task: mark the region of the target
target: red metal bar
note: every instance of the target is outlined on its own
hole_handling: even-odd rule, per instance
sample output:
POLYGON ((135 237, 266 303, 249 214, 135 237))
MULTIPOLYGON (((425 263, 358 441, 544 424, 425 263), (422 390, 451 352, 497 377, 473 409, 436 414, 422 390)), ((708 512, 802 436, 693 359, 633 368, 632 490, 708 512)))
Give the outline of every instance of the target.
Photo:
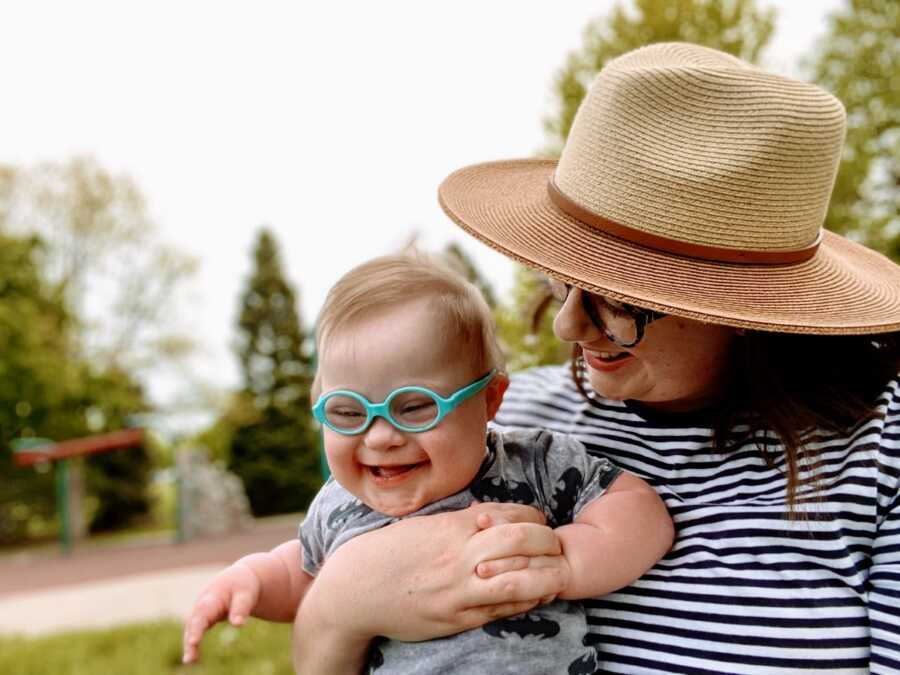
POLYGON ((17 466, 28 466, 40 461, 55 460, 87 455, 135 446, 143 444, 144 434, 143 429, 137 428, 59 442, 39 450, 13 453, 17 466))

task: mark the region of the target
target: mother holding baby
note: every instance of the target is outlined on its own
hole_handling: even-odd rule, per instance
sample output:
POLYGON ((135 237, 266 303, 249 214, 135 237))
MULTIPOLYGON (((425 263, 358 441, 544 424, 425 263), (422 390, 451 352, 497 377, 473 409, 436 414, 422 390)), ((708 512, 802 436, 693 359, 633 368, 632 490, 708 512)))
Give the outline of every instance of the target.
MULTIPOLYGON (((455 172, 440 185, 440 203, 460 228, 504 254, 545 273, 561 305, 553 326, 558 337, 574 346, 571 367, 544 367, 514 375, 496 422, 507 427, 542 427, 574 435, 596 454, 647 480, 663 498, 676 524, 676 541, 669 554, 634 584, 585 604, 602 672, 757 673, 888 673, 900 668, 900 267, 879 254, 822 228, 842 149, 846 115, 839 101, 818 87, 774 74, 709 48, 675 43, 646 46, 606 64, 582 104, 560 160, 514 160, 473 165, 455 172)), ((525 506, 484 504, 453 513, 413 518, 357 538, 340 549, 325 565, 296 615, 295 652, 300 673, 347 673, 362 668, 368 644, 377 635, 417 641, 447 635, 528 609, 560 590, 558 543, 533 525, 540 517, 525 506), (477 563, 506 557, 517 569, 487 580, 474 574, 477 563), (481 531, 475 521, 485 511, 496 525, 481 531)))

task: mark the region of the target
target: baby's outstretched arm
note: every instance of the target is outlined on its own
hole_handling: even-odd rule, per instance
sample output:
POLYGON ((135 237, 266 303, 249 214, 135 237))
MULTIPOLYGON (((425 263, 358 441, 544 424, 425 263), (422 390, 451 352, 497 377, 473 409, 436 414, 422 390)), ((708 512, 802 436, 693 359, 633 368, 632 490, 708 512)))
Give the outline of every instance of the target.
POLYGON ((216 623, 226 619, 234 626, 241 626, 249 615, 271 621, 292 622, 303 596, 313 579, 302 568, 302 554, 299 540, 290 540, 265 553, 256 553, 243 557, 217 575, 201 592, 185 622, 183 641, 183 662, 188 663, 196 661, 199 655, 199 645, 204 633, 216 623))
POLYGON ((562 599, 575 600, 601 596, 630 584, 652 567, 670 548, 674 539, 674 526, 664 504, 654 489, 644 481, 623 471, 602 496, 583 508, 572 524, 561 526, 555 530, 571 570, 567 586, 559 596, 562 599))

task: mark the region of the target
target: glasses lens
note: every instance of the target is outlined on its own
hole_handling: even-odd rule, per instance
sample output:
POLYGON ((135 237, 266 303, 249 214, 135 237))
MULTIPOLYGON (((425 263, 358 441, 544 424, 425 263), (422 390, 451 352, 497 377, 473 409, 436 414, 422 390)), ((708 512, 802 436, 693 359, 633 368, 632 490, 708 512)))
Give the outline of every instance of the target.
POLYGON ((437 403, 433 398, 422 392, 400 392, 391 399, 389 408, 391 416, 401 425, 411 428, 420 428, 425 427, 432 423, 438 416, 438 408, 437 403))
POLYGON ((570 286, 560 281, 548 277, 548 282, 551 293, 555 299, 563 303, 567 298, 570 286))
POLYGON ((632 345, 637 339, 637 326, 634 313, 617 301, 592 294, 587 294, 587 301, 590 306, 592 317, 598 325, 606 334, 609 339, 620 346, 632 345))
POLYGON ((329 424, 335 428, 344 431, 350 431, 363 427, 367 419, 367 411, 361 402, 352 397, 340 394, 336 394, 326 399, 324 409, 324 415, 329 424))
MULTIPOLYGON (((582 290, 583 306, 592 322, 613 342, 623 347, 630 347, 636 345, 642 336, 642 326, 666 315, 653 312, 640 317, 640 324, 633 308, 616 300, 582 290)), ((548 277, 547 282, 553 297, 560 302, 565 302, 572 287, 565 283, 548 277)))

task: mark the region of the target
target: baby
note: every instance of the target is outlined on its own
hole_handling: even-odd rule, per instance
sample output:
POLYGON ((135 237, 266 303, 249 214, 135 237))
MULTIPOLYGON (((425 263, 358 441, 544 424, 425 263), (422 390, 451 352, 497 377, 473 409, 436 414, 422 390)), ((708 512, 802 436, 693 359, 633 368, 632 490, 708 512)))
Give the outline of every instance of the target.
POLYGON ((556 673, 564 663, 571 673, 593 673, 596 665, 596 651, 582 642, 587 632, 585 612, 578 600, 608 594, 622 584, 610 584, 610 564, 634 579, 646 571, 671 544, 671 522, 655 491, 643 481, 586 452, 577 440, 542 430, 502 431, 488 428, 508 386, 489 308, 474 286, 442 264, 418 253, 377 258, 350 271, 329 291, 317 327, 318 370, 313 387, 314 414, 323 426, 325 452, 332 475, 314 499, 300 528, 299 541, 286 542, 267 553, 247 555, 218 575, 202 592, 186 622, 184 661, 195 661, 203 632, 225 617, 239 626, 248 614, 269 620, 292 621, 302 597, 327 557, 348 539, 407 517, 466 508, 476 501, 528 503, 544 513, 548 526, 554 528, 569 568, 569 583, 557 599, 527 612, 449 637, 424 642, 376 641, 369 655, 369 670, 380 674, 417 672, 556 673), (659 545, 619 551, 614 562, 603 558, 599 542, 649 519, 659 520, 659 545), (607 517, 603 497, 619 491, 639 496, 615 519, 607 517))

